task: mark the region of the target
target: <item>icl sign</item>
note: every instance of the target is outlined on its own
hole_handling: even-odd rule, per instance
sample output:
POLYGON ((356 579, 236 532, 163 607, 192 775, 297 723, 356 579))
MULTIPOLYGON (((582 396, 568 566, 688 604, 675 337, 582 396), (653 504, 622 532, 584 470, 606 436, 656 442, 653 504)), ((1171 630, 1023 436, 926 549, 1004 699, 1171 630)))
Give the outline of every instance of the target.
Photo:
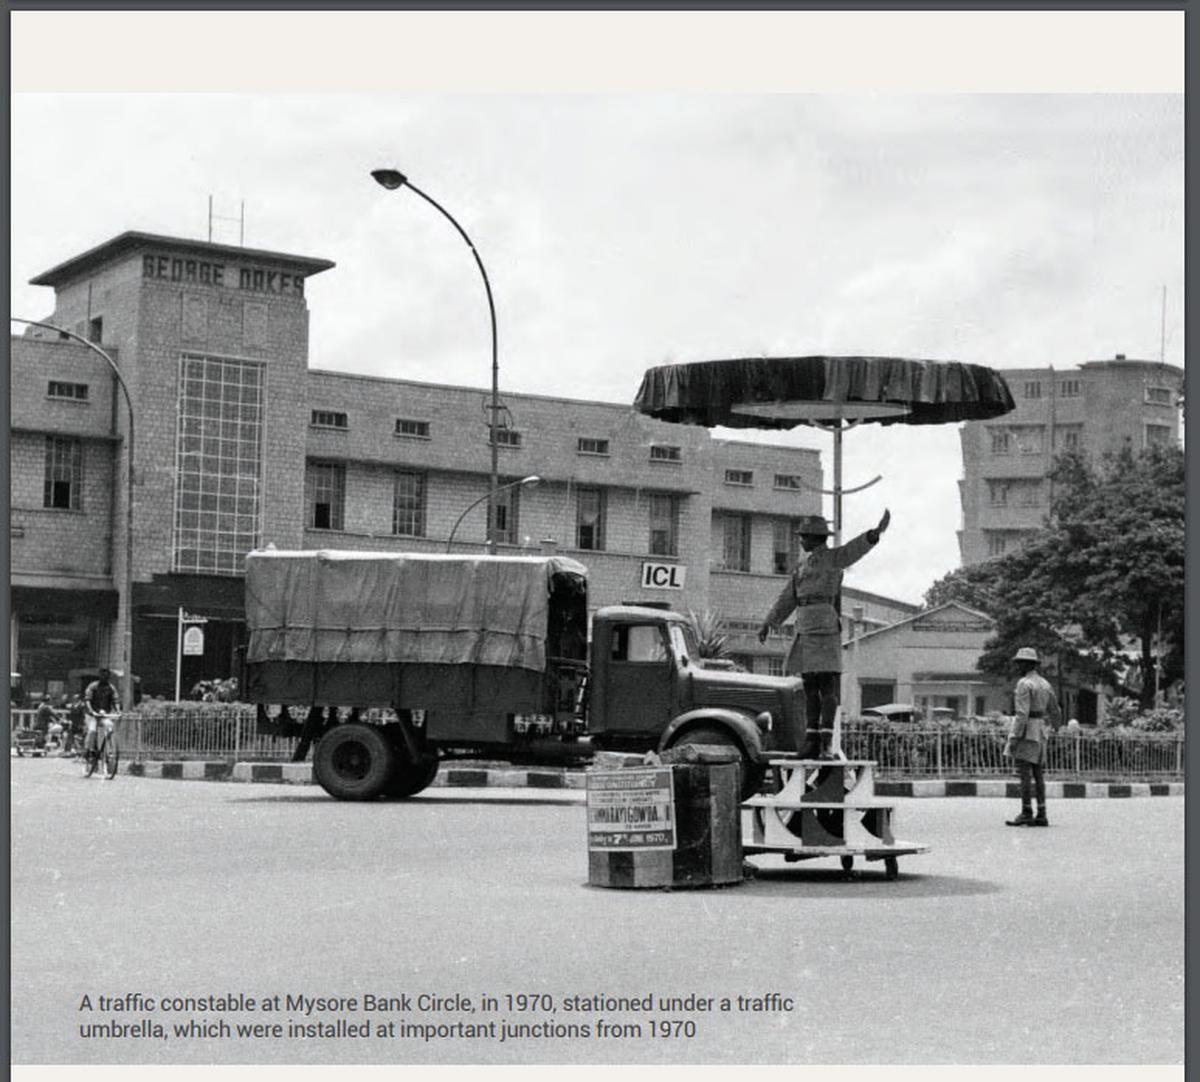
POLYGON ((643 588, 664 589, 684 589, 686 565, 663 563, 648 563, 643 563, 641 584, 643 588))

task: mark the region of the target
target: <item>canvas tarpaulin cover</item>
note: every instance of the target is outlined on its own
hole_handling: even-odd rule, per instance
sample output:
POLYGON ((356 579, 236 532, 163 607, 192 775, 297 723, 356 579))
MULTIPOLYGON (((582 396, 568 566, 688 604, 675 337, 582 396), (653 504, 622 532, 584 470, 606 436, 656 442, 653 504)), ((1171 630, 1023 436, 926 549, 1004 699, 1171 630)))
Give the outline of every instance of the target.
POLYGON ((544 670, 550 593, 553 576, 563 574, 585 580, 586 568, 567 557, 475 557, 323 551, 287 552, 251 552, 246 559, 246 613, 249 635, 247 662, 481 664, 544 670))

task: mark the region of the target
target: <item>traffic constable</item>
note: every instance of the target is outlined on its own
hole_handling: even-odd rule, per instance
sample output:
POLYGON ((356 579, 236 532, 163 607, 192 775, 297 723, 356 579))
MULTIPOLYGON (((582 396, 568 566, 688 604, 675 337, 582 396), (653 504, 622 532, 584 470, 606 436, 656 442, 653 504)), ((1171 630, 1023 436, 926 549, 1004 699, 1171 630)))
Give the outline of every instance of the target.
POLYGON ((758 631, 758 640, 763 643, 772 628, 777 628, 795 611, 795 636, 785 666, 786 673, 802 675, 806 708, 806 737, 797 750, 804 759, 830 755, 833 725, 840 699, 840 683, 842 664, 841 624, 838 609, 843 572, 873 548, 890 523, 890 511, 886 510, 877 525, 838 547, 829 547, 830 528, 821 515, 802 516, 796 527, 803 551, 793 571, 758 631))
POLYGON ((1019 649, 1013 660, 1020 674, 1014 692, 1014 718, 1004 750, 1005 756, 1015 759, 1020 781, 1021 812, 1013 819, 1005 821, 1009 826, 1048 826, 1044 774, 1047 720, 1057 728, 1061 717, 1056 696, 1050 684, 1037 670, 1039 660, 1036 650, 1030 646, 1019 649), (1036 798, 1036 816, 1033 812, 1032 801, 1036 798))

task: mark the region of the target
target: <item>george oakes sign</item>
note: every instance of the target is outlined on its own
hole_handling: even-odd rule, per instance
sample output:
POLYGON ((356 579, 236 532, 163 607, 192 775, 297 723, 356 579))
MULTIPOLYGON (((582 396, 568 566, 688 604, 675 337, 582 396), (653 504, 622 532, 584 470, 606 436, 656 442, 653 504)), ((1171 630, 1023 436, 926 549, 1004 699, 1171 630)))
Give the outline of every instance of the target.
POLYGON ((303 296, 305 279, 302 275, 255 267, 242 267, 230 268, 224 263, 207 260, 174 256, 145 254, 142 261, 143 278, 186 284, 203 285, 269 294, 303 296))

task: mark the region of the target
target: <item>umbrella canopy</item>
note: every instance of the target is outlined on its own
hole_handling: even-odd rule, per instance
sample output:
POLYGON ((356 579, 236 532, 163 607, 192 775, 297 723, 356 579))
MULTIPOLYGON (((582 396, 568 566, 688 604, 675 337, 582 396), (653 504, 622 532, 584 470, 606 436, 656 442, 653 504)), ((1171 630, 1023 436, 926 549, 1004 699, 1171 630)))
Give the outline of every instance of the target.
POLYGON ((957 362, 875 357, 808 356, 780 358, 740 358, 658 366, 647 370, 635 400, 635 409, 661 420, 713 427, 787 429, 801 424, 840 427, 843 422, 940 424, 997 417, 1016 407, 1004 377, 984 366, 957 362))

